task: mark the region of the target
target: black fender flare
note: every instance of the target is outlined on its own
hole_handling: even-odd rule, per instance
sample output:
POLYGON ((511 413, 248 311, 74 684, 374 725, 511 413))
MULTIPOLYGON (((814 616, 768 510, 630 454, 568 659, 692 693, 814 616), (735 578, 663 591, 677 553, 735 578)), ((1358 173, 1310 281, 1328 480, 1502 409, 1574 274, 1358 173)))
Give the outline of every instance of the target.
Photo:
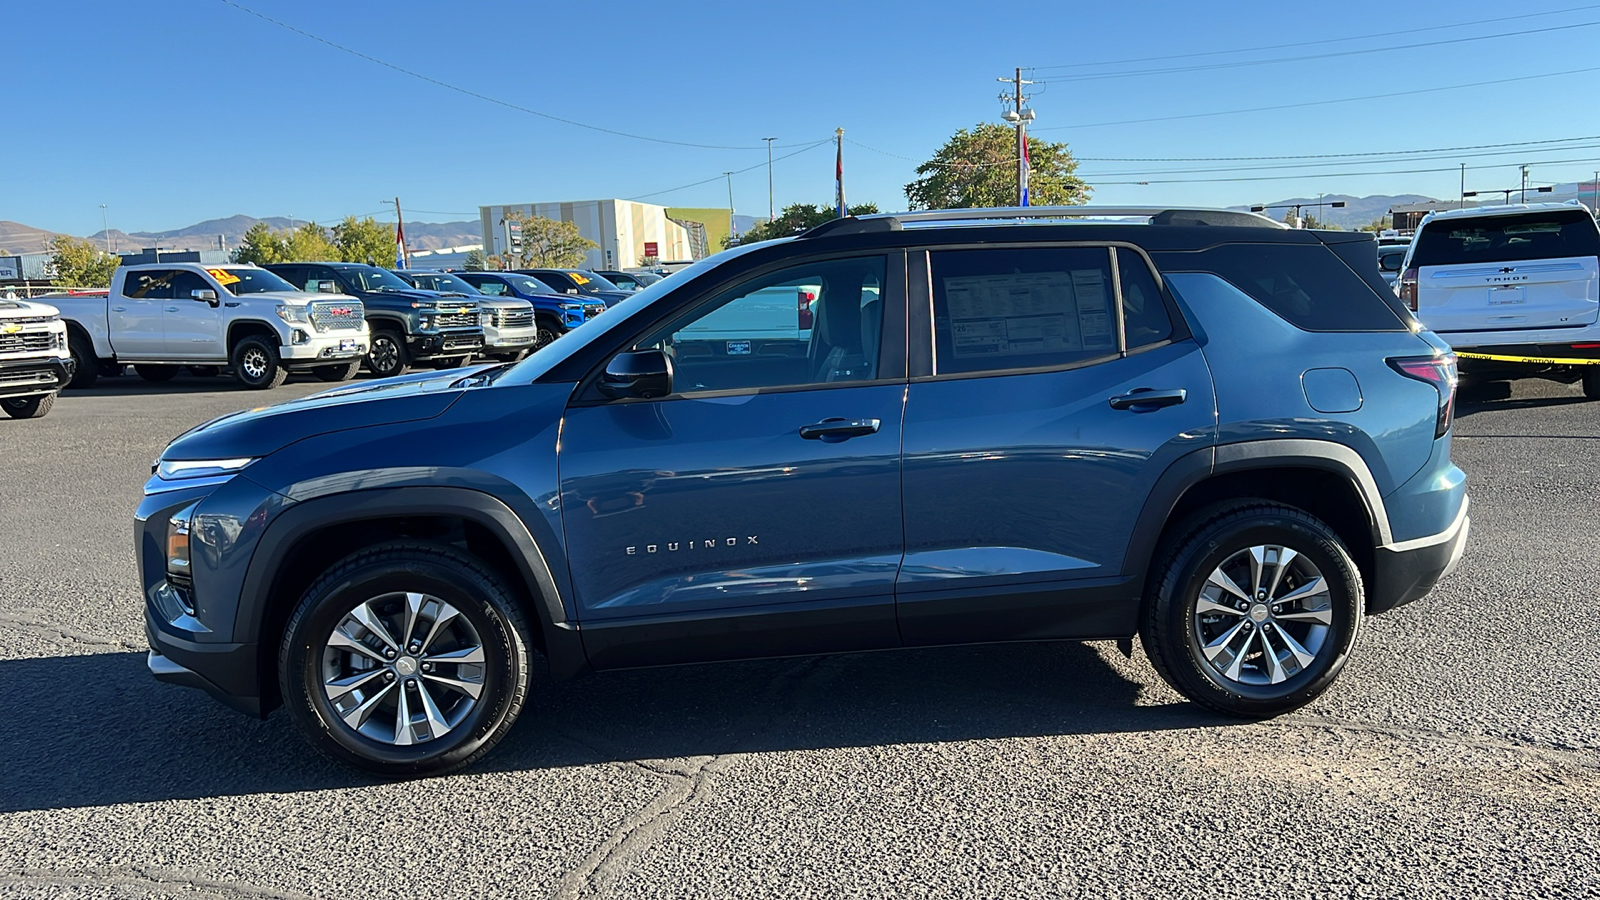
POLYGON ((505 503, 490 494, 466 488, 435 486, 402 486, 328 495, 292 504, 268 525, 253 553, 243 581, 235 630, 235 641, 257 643, 280 568, 299 540, 317 530, 342 523, 407 516, 452 516, 471 521, 489 530, 507 549, 534 601, 531 611, 541 631, 552 676, 560 678, 572 677, 588 667, 576 625, 566 620, 561 593, 546 556, 525 523, 505 503))
POLYGON ((1375 548, 1391 543, 1389 520, 1377 482, 1363 458, 1353 448, 1331 441, 1286 438, 1249 441, 1199 449, 1176 459, 1157 480, 1136 521, 1124 561, 1122 574, 1143 580, 1153 560, 1159 538, 1184 494, 1199 483, 1215 476, 1248 470, 1292 467, 1321 469, 1348 479, 1365 506, 1375 548))

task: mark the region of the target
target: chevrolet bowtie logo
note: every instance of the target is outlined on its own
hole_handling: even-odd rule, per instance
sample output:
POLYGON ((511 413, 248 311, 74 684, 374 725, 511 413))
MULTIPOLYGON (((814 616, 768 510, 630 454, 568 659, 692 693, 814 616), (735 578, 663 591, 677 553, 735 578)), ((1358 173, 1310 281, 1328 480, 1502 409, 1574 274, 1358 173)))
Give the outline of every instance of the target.
POLYGON ((18 324, 0 324, 0 334, 14 334, 19 332, 22 330, 22 326, 18 324))
POLYGON ((1515 271, 1515 267, 1506 267, 1499 270, 1503 274, 1507 274, 1511 273, 1515 271))

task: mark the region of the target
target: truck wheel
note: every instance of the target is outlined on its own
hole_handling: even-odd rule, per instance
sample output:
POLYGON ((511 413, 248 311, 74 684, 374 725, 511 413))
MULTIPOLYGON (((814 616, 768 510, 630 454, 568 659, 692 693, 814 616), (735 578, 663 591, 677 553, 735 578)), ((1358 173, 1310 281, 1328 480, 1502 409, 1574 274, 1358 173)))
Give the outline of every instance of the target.
POLYGON ((9 417, 19 419, 38 418, 47 415, 53 407, 56 397, 55 393, 42 396, 26 398, 0 400, 0 407, 9 417))
POLYGON ((158 383, 172 380, 178 373, 178 366, 166 365, 139 364, 134 367, 138 375, 144 380, 158 383))
POLYGON ((371 345, 366 360, 369 370, 376 376, 380 378, 394 377, 405 373, 410 363, 404 338, 399 332, 385 329, 372 332, 371 345))
POLYGON ((1231 716, 1260 719, 1288 712, 1311 702, 1335 681, 1354 645, 1364 606, 1362 578, 1340 538, 1325 523, 1298 509, 1261 500, 1247 500, 1210 508, 1188 520, 1152 577, 1157 585, 1146 601, 1141 638, 1146 653, 1164 679, 1192 702, 1231 716))
POLYGON ((489 751, 509 730, 524 705, 529 683, 528 628, 521 611, 498 576, 477 559, 449 545, 405 539, 363 549, 335 564, 306 591, 286 626, 278 658, 279 682, 286 707, 305 737, 321 752, 340 762, 395 777, 440 773, 467 765, 489 751))
POLYGON ((568 330, 552 321, 540 318, 537 322, 537 336, 530 353, 534 353, 548 345, 568 330))
POLYGON ((68 343, 70 354, 75 364, 74 375, 67 386, 76 389, 83 389, 93 386, 99 377, 102 364, 94 352, 93 344, 84 336, 72 331, 69 336, 68 343))
POLYGON ((357 375, 362 363, 360 359, 335 365, 321 366, 317 367, 312 370, 318 379, 325 382, 343 382, 351 380, 357 375))
POLYGON ((1600 400, 1600 366, 1587 366, 1582 381, 1584 394, 1587 399, 1594 400, 1600 400))
POLYGON ((262 390, 275 388, 283 384, 289 374, 282 365, 275 344, 261 335, 251 335, 244 338, 235 345, 231 358, 236 379, 247 388, 262 390))

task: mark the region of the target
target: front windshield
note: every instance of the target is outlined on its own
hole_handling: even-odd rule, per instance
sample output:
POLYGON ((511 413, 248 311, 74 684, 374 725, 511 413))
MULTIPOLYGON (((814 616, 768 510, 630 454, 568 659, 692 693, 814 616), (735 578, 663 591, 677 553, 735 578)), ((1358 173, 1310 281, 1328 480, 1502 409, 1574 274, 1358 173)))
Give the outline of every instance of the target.
POLYGON ((352 282, 357 290, 377 292, 388 291, 408 291, 414 289, 402 279, 387 270, 371 266, 341 269, 340 273, 352 282))
POLYGON ((211 268, 206 270, 225 290, 234 295, 238 295, 271 292, 296 292, 297 289, 274 273, 263 269, 249 268, 211 268))
POLYGON ((602 291, 615 291, 619 290, 617 285, 604 277, 592 272, 586 271, 582 272, 570 272, 566 273, 573 281, 577 282, 579 287, 583 292, 592 294, 602 291))
POLYGON ((480 293, 477 288, 453 274, 445 273, 415 272, 408 275, 417 287, 422 289, 446 293, 457 293, 470 295, 480 293))
POLYGON ((523 275, 504 275, 505 280, 520 293, 532 295, 549 295, 559 293, 549 286, 531 277, 523 275))

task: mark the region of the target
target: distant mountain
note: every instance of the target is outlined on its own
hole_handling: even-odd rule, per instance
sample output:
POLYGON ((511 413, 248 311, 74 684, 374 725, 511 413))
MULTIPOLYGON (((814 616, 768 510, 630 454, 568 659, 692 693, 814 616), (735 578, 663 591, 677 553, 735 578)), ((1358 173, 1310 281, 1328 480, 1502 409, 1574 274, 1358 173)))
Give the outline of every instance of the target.
MULTIPOLYGON (((163 249, 180 250, 216 249, 222 246, 231 249, 238 247, 245 233, 259 221, 276 230, 304 225, 305 221, 279 217, 258 218, 240 214, 225 218, 208 220, 170 231, 126 233, 113 228, 109 234, 97 232, 88 238, 96 244, 113 246, 125 251, 159 246, 163 249)), ((406 222, 407 246, 413 250, 432 250, 481 243, 480 224, 474 220, 442 223, 412 222, 406 222)), ((9 247, 2 222, 0 223, 0 247, 9 247)), ((330 227, 332 222, 318 223, 330 227)))
POLYGON ((42 252, 48 249, 48 242, 55 237, 56 233, 9 221, 0 221, 0 255, 13 255, 42 252))
POLYGON ((1326 206, 1318 207, 1319 197, 1301 197, 1230 207, 1230 209, 1247 210, 1252 206, 1268 206, 1263 214, 1280 221, 1293 210, 1289 208, 1296 204, 1303 204, 1302 214, 1310 213, 1320 221, 1328 222, 1350 230, 1356 229, 1386 215, 1392 206, 1426 201, 1434 199, 1423 195, 1406 194, 1398 195, 1374 195, 1363 197, 1339 194, 1328 194, 1321 197, 1320 202, 1326 204, 1341 201, 1347 204, 1341 208, 1326 206))
POLYGON ((732 227, 736 233, 743 234, 759 222, 765 221, 756 216, 734 214, 732 217, 732 227))

